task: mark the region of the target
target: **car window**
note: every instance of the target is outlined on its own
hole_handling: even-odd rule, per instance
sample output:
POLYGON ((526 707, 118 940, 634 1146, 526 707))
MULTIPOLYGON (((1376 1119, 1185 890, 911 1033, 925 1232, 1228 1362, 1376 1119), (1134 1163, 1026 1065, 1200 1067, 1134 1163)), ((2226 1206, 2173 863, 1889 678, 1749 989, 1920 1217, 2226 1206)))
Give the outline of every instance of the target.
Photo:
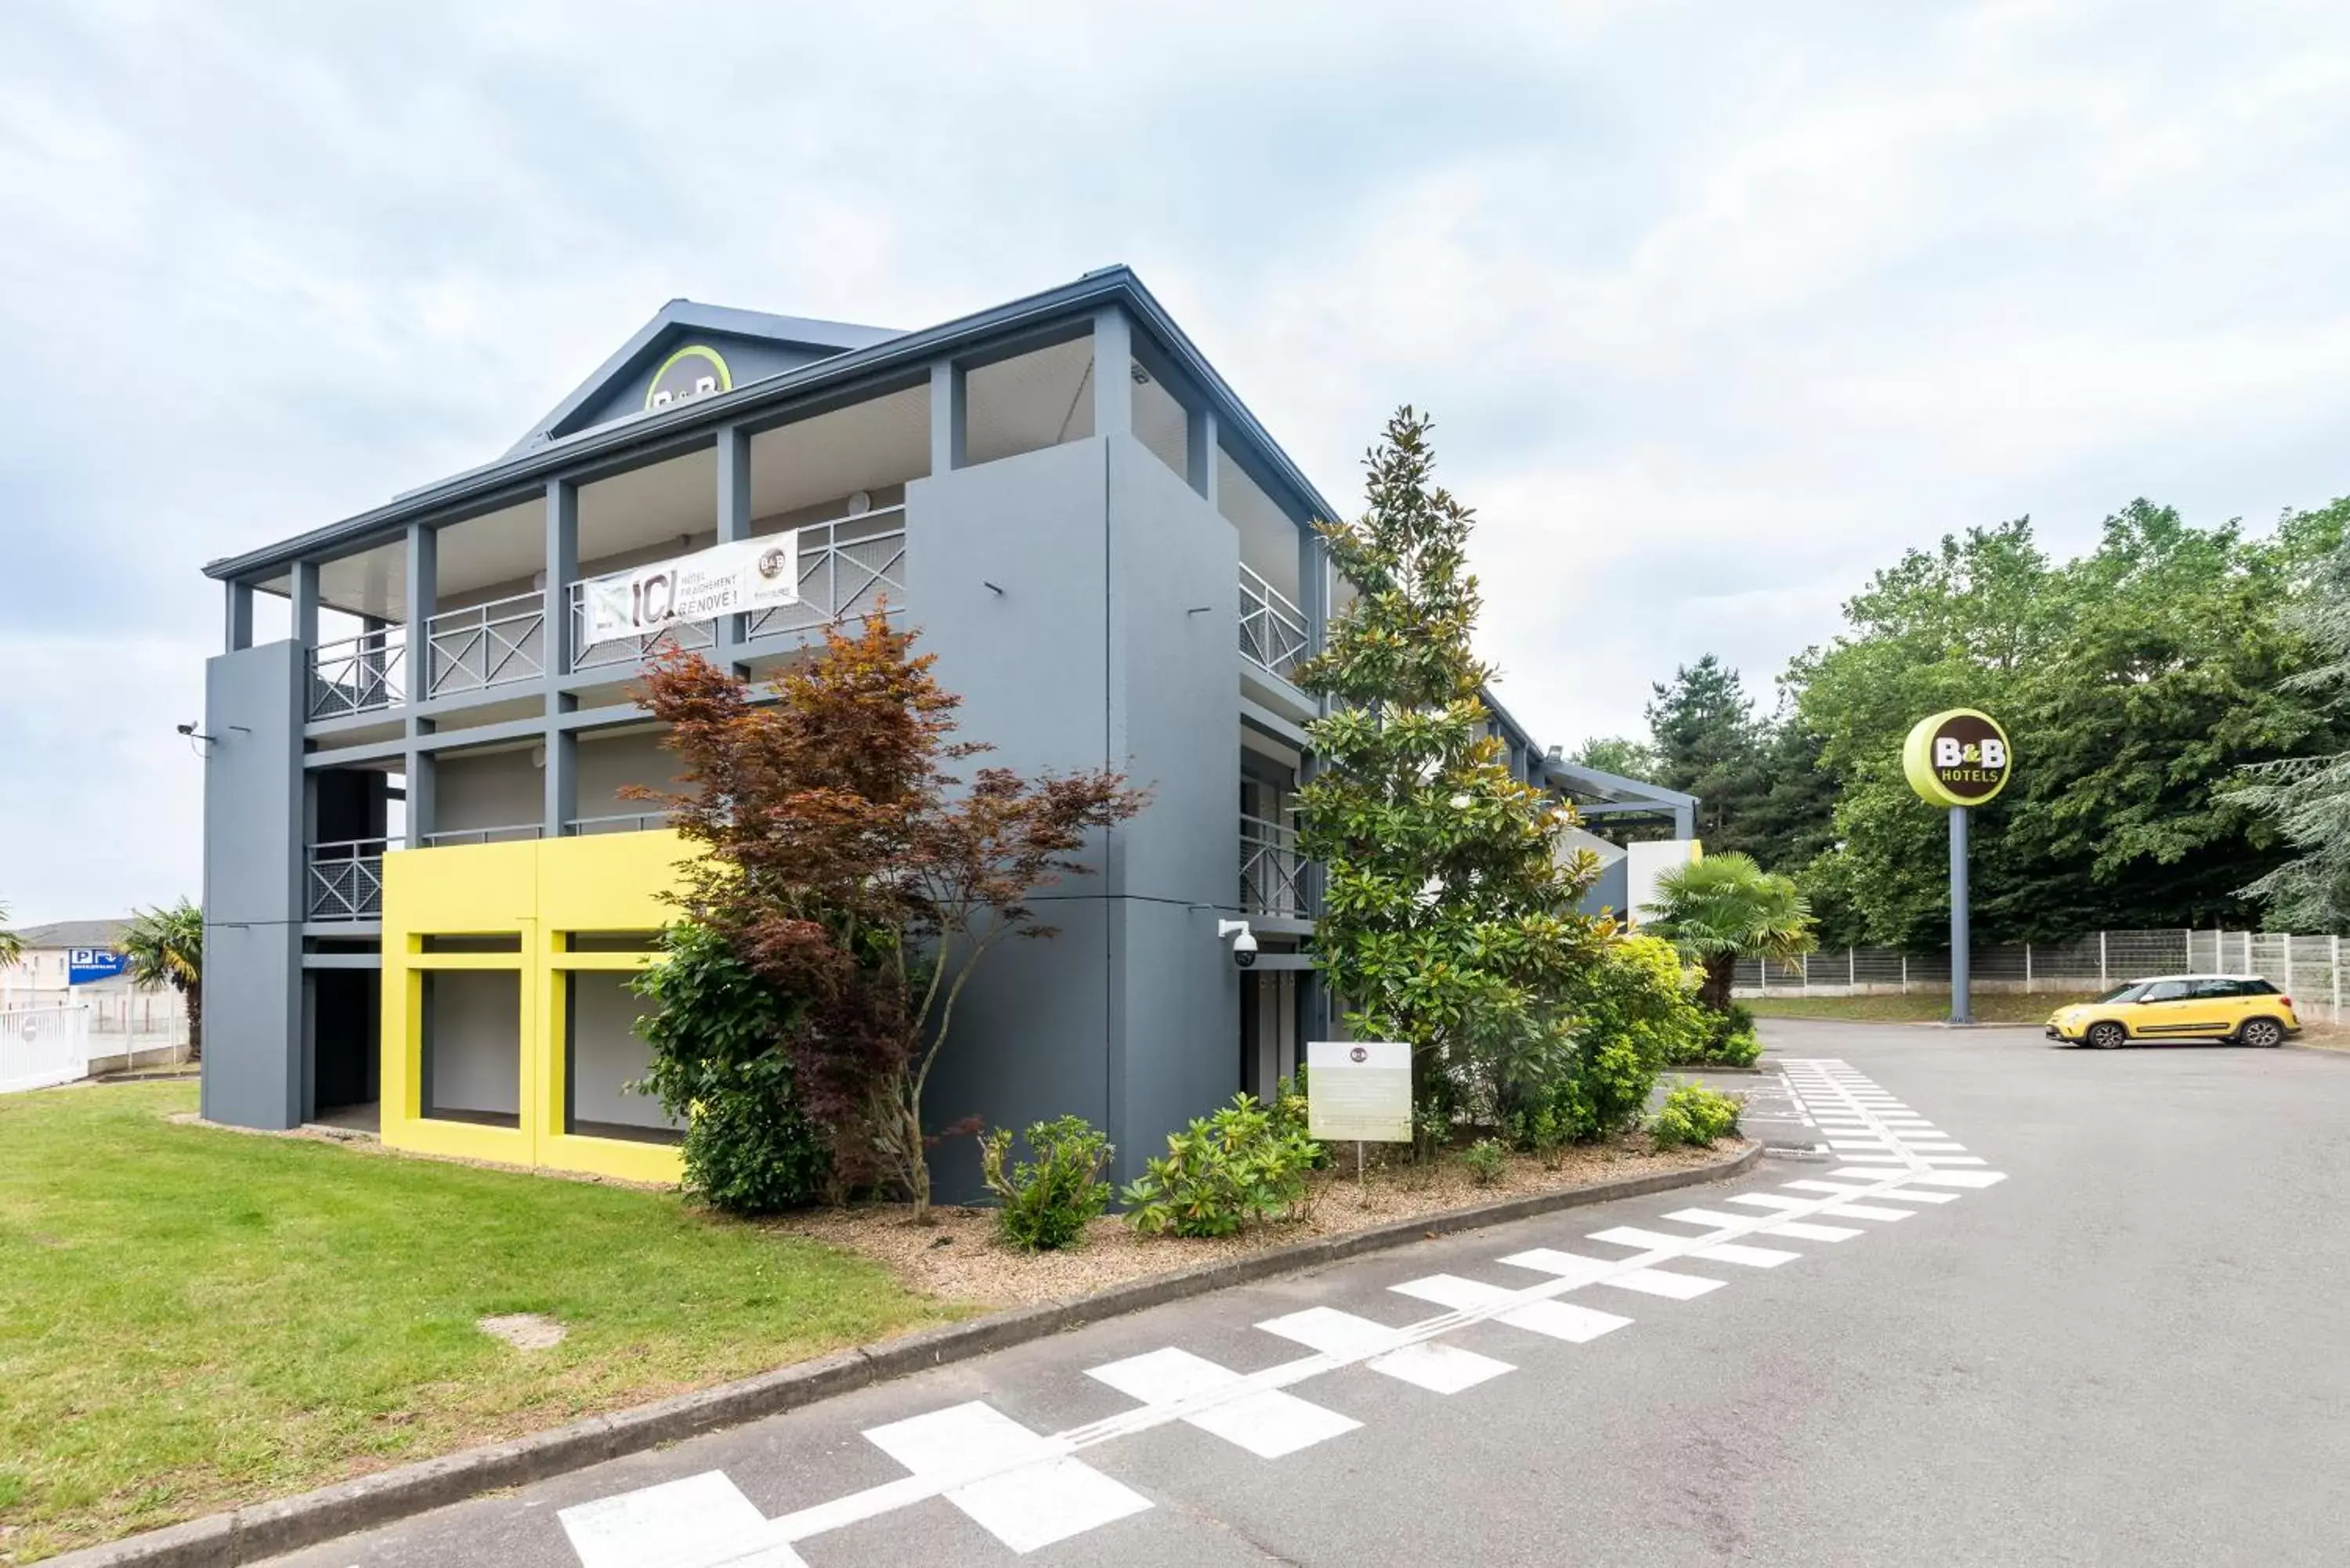
POLYGON ((2198 999, 2233 998, 2242 994, 2242 982, 2230 979, 2212 979, 2195 982, 2190 994, 2198 999))
POLYGON ((2249 996, 2278 995, 2278 987, 2264 979, 2251 978, 2236 981, 2239 994, 2249 996))
POLYGON ((2158 1002, 2183 999, 2188 995, 2189 982, 2181 981, 2168 981, 2156 983, 2151 986, 2141 1000, 2149 1002, 2158 1002))
POLYGON ((2131 982, 2121 985, 2095 1000, 2099 1004, 2132 1002, 2140 1000, 2147 982, 2131 982))

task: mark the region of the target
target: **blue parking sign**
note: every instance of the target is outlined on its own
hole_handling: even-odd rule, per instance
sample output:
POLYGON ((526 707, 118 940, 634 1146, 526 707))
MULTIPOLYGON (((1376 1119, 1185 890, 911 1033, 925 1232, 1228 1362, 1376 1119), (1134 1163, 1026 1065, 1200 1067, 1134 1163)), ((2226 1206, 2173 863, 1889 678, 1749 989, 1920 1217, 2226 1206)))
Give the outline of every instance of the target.
POLYGON ((126 955, 103 948, 74 948, 68 952, 68 985, 77 985, 113 978, 124 972, 130 964, 126 955))

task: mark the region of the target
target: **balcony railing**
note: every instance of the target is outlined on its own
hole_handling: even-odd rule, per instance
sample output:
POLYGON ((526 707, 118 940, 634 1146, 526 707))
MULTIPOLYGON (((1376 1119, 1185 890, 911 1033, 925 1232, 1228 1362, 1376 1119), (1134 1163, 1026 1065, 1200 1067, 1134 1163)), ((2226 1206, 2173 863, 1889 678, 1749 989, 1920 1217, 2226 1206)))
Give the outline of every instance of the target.
POLYGON ((312 921, 370 921, 381 919, 382 858, 389 843, 384 837, 321 843, 308 847, 307 919, 312 921))
POLYGON ((598 815, 567 820, 561 826, 566 836, 577 836, 650 830, 665 826, 671 815, 665 811, 656 810, 644 813, 598 815))
POLYGON ((799 604, 764 610, 750 618, 745 634, 750 638, 801 632, 871 612, 886 598, 891 607, 901 611, 907 603, 906 538, 902 504, 798 528, 799 604))
POLYGON ((1244 815, 1240 818, 1240 904, 1244 914, 1303 919, 1307 913, 1304 884, 1305 862, 1298 852, 1295 829, 1284 824, 1244 815))
POLYGON ((426 846, 435 846, 534 840, 543 836, 543 826, 538 822, 426 833, 423 840, 426 846))
POLYGON ((393 706, 404 701, 405 628, 387 628, 317 646, 310 653, 310 676, 307 717, 312 720, 344 716, 393 706))
POLYGON ((546 670, 545 596, 536 591, 435 615, 427 623, 430 665, 427 694, 435 697, 541 678, 546 670))
POLYGON ((1308 652, 1309 639, 1303 610, 1244 563, 1239 569, 1239 648, 1243 656, 1272 673, 1287 679, 1308 652))

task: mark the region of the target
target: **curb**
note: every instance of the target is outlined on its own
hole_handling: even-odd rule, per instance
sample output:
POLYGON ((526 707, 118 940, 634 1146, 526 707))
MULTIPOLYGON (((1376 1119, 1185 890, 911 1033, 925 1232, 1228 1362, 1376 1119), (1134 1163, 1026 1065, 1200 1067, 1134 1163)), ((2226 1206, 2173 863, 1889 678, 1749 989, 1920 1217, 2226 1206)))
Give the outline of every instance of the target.
POLYGON ((1044 1338, 1097 1321, 1430 1239, 1555 1211, 1708 1183, 1742 1174, 1760 1162, 1764 1145, 1753 1140, 1740 1155, 1709 1164, 1391 1222, 1349 1235, 1280 1248, 1118 1286, 1065 1302, 1019 1308, 802 1362, 782 1369, 511 1440, 477 1448, 44 1560, 53 1568, 236 1568, 473 1498, 796 1408, 864 1386, 1044 1338))

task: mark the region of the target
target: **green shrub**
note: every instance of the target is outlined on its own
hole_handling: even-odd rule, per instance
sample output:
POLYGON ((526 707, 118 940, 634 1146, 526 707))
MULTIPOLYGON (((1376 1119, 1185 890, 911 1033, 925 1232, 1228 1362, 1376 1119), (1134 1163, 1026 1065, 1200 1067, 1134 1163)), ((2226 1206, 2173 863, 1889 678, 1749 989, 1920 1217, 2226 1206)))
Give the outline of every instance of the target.
POLYGON ((688 1194, 729 1213, 761 1214, 804 1206, 822 1197, 832 1181, 825 1138, 797 1106, 781 1037, 790 1012, 784 1000, 740 961, 718 933, 690 921, 668 928, 660 936, 664 961, 635 976, 630 988, 655 1006, 636 1026, 653 1052, 649 1071, 635 1087, 658 1098, 667 1112, 687 1122, 682 1148, 683 1186, 688 1194))
POLYGON ((1704 1147, 1737 1132, 1743 1102, 1738 1096, 1715 1091, 1698 1084, 1681 1083, 1673 1087, 1651 1121, 1649 1129, 1654 1147, 1659 1150, 1675 1147, 1704 1147))
POLYGON ((1735 1002, 1725 1012, 1703 1011, 1704 1033, 1687 1044, 1669 1058, 1669 1064, 1751 1066, 1760 1055, 1762 1048, 1752 1011, 1735 1002))
POLYGON ((1195 1118, 1185 1130, 1169 1136, 1167 1156, 1148 1160, 1144 1174, 1121 1190, 1128 1222, 1145 1233, 1201 1237, 1230 1236, 1250 1224, 1289 1214, 1306 1198, 1306 1174, 1323 1153, 1284 1112, 1280 1116, 1243 1092, 1208 1118, 1195 1118))
POLYGON ((1512 1125, 1513 1139, 1516 1146, 1537 1156, 1546 1170, 1557 1171, 1562 1163, 1562 1151, 1570 1140, 1570 1130, 1554 1105, 1543 1105, 1529 1110, 1520 1110, 1513 1118, 1512 1125))
POLYGON ((1474 1183, 1481 1186, 1492 1185, 1499 1181, 1507 1167, 1508 1155, 1504 1145, 1496 1138, 1485 1137, 1471 1144, 1459 1155, 1462 1165, 1468 1169, 1474 1183))
POLYGON ((1007 1243, 1023 1251, 1059 1250, 1081 1243, 1087 1225, 1107 1209, 1111 1191, 1101 1178, 1114 1152, 1104 1137, 1081 1117, 1072 1115, 1028 1127, 1025 1139, 1034 1158, 1006 1168, 1006 1158, 1014 1139, 1010 1129, 999 1128, 981 1138, 980 1150, 984 1184, 1002 1200, 997 1212, 998 1230, 1007 1243))
POLYGON ((1544 1062, 1543 1071, 1513 1087, 1504 1100, 1503 1123, 1521 1147, 1534 1150, 1599 1138, 1638 1126, 1659 1072, 1676 1053, 1697 1049, 1707 1025, 1707 1015, 1697 1004, 1679 961, 1669 945, 1651 937, 1627 936, 1607 942, 1593 963, 1581 966, 1559 1004, 1567 1013, 1571 1048, 1544 1062))

